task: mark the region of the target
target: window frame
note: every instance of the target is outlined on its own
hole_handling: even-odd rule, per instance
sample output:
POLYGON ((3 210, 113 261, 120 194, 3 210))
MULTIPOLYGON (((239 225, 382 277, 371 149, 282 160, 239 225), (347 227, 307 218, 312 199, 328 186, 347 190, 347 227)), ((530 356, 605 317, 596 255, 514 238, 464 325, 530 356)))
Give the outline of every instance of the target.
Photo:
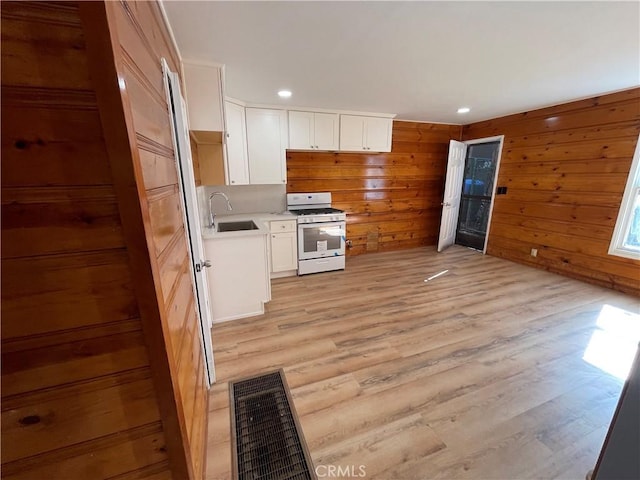
POLYGON ((622 200, 618 214, 608 253, 613 255, 638 260, 640 260, 640 250, 629 249, 624 247, 624 242, 629 232, 633 215, 633 209, 636 199, 640 193, 640 135, 639 135, 631 166, 627 180, 622 200))

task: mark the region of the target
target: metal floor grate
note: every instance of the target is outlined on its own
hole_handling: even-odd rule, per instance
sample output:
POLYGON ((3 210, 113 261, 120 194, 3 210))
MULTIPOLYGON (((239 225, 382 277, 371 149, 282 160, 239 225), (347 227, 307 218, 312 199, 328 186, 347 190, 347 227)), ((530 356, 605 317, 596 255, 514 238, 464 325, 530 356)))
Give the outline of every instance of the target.
POLYGON ((272 480, 311 480, 316 478, 313 467, 293 406, 283 371, 279 371, 230 383, 231 426, 234 478, 241 480, 267 479, 272 480))

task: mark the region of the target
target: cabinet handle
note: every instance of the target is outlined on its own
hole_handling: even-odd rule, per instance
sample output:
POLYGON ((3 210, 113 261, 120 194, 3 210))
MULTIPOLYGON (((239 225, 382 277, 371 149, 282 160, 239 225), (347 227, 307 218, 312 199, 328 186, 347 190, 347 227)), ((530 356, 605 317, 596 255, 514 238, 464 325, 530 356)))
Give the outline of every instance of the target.
POLYGON ((318 149, 319 148, 316 144, 315 148, 318 149))

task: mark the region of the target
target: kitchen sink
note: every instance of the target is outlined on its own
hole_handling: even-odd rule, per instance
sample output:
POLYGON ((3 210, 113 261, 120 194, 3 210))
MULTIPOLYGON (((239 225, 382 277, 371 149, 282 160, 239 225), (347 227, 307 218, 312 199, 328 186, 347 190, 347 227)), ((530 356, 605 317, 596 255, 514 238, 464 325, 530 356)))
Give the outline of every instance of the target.
POLYGON ((245 230, 258 230, 258 226, 251 220, 246 221, 224 222, 218 223, 217 227, 217 231, 220 232, 247 231, 245 230))

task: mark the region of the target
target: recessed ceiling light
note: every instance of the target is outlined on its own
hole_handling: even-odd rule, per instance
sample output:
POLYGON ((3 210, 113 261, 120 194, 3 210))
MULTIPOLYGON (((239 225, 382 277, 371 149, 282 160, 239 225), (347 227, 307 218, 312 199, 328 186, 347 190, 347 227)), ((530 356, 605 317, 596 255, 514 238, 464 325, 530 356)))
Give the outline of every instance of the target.
POLYGON ((278 95, 282 98, 288 98, 292 96, 292 92, 288 90, 280 90, 279 92, 278 90, 278 95))
POLYGON ((457 110, 457 113, 462 114, 464 114, 470 112, 470 108, 468 107, 462 107, 457 110))

